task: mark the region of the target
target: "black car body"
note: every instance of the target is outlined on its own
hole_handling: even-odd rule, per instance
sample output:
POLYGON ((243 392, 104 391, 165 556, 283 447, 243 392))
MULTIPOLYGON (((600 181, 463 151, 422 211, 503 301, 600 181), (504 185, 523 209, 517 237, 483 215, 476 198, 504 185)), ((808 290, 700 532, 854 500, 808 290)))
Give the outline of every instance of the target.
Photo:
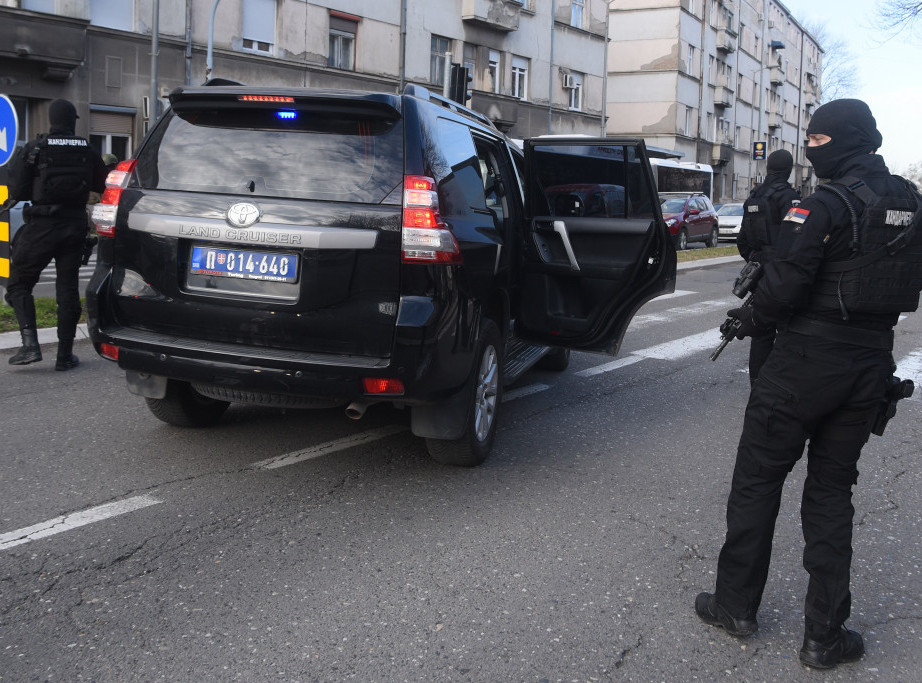
POLYGON ((526 142, 524 155, 481 116, 414 85, 397 94, 235 86, 179 88, 170 95, 171 107, 143 141, 134 160, 121 163, 94 215, 101 238, 96 269, 86 295, 90 334, 97 350, 125 370, 130 390, 144 397, 157 417, 178 425, 203 425, 216 420, 231 401, 302 407, 348 404, 352 416, 360 416, 366 405, 384 400, 412 407, 412 432, 426 438, 433 457, 449 464, 474 465, 484 460, 492 444, 502 387, 541 359, 561 367, 570 348, 616 353, 630 318, 643 303, 674 288, 676 256, 661 215, 642 140, 540 139, 526 142), (624 213, 617 217, 556 216, 542 189, 570 183, 605 183, 625 187, 624 213))

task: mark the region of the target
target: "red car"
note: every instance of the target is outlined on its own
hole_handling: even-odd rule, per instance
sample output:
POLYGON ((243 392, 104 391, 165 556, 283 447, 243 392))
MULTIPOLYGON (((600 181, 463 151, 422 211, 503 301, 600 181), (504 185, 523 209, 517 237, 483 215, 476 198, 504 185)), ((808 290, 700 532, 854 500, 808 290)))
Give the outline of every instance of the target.
POLYGON ((663 217, 678 250, 685 250, 689 242, 705 242, 707 247, 717 247, 719 235, 717 214, 709 198, 701 193, 677 192, 659 192, 663 217))

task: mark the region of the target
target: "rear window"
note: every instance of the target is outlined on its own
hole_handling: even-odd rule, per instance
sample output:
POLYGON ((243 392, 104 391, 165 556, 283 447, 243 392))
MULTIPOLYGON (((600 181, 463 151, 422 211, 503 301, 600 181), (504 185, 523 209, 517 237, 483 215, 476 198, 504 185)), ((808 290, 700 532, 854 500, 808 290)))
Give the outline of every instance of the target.
POLYGON ((743 204, 725 204, 718 210, 718 215, 725 216, 743 216, 743 204))
POLYGON ((156 129, 139 155, 136 170, 141 187, 151 189, 381 204, 403 181, 403 131, 398 119, 363 115, 359 112, 257 109, 184 109, 179 115, 175 111, 156 129))
POLYGON ((686 200, 685 198, 671 198, 663 201, 661 207, 662 213, 676 213, 684 211, 686 200))

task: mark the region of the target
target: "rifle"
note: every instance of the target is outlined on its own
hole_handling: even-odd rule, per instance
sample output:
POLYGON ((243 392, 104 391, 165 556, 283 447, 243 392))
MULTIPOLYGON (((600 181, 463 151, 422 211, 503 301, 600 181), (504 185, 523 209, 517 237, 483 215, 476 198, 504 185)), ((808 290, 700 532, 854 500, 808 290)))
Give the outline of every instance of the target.
MULTIPOLYGON (((761 264, 755 261, 750 261, 744 266, 734 283, 733 294, 741 299, 745 298, 741 308, 746 308, 751 306, 755 288, 763 272, 761 264)), ((734 339, 742 324, 738 318, 728 317, 720 326, 721 342, 709 358, 713 361, 717 359, 729 343, 734 339)))

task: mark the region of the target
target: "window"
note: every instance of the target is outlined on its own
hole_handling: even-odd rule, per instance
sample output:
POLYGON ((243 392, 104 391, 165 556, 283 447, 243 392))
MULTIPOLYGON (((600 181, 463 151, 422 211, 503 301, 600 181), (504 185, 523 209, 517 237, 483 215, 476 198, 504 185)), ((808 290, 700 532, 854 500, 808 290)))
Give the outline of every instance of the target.
POLYGON ((685 106, 685 113, 684 128, 682 132, 685 135, 691 135, 692 124, 693 108, 689 106, 685 106))
POLYGON ((734 141, 734 147, 739 148, 741 147, 741 126, 737 125, 735 128, 734 141))
POLYGON ((688 45, 687 53, 687 57, 686 72, 690 75, 695 75, 695 47, 692 45, 688 45))
POLYGON ((473 79, 471 82, 471 86, 477 85, 476 74, 476 64, 477 46, 469 43, 465 43, 463 49, 463 65, 467 70, 467 74, 473 79))
POLYGON ((329 52, 328 65, 332 67, 351 71, 355 69, 355 42, 357 30, 357 21, 352 20, 338 16, 330 15, 329 52))
POLYGON ((55 14, 55 0, 22 0, 22 9, 38 12, 55 14))
POLYGON ((134 3, 121 0, 90 0, 90 21, 92 25, 128 31, 134 31, 134 3))
POLYGON ((491 82, 487 85, 493 93, 500 93, 500 76, 501 72, 500 65, 500 52, 495 50, 489 50, 489 58, 488 71, 491 82))
POLYGON ((450 50, 450 39, 432 34, 431 41, 430 70, 430 82, 440 86, 444 85, 446 63, 444 54, 450 50))
POLYGON ((706 115, 706 128, 704 132, 704 140, 713 140, 714 138, 713 125, 714 127, 713 116, 709 111, 706 115))
POLYGON ((517 56, 513 56, 512 61, 512 96, 523 100, 527 99, 527 90, 528 60, 517 56))
POLYGON ((276 20, 276 0, 243 0, 242 49, 250 51, 271 54, 275 42, 276 20))
POLYGON ((569 78, 573 87, 569 88, 569 109, 571 110, 580 111, 582 107, 582 94, 583 74, 575 73, 570 73, 569 78))
POLYGON ((571 0, 571 10, 570 25, 574 27, 581 28, 583 27, 583 17, 585 5, 585 0, 571 0))

